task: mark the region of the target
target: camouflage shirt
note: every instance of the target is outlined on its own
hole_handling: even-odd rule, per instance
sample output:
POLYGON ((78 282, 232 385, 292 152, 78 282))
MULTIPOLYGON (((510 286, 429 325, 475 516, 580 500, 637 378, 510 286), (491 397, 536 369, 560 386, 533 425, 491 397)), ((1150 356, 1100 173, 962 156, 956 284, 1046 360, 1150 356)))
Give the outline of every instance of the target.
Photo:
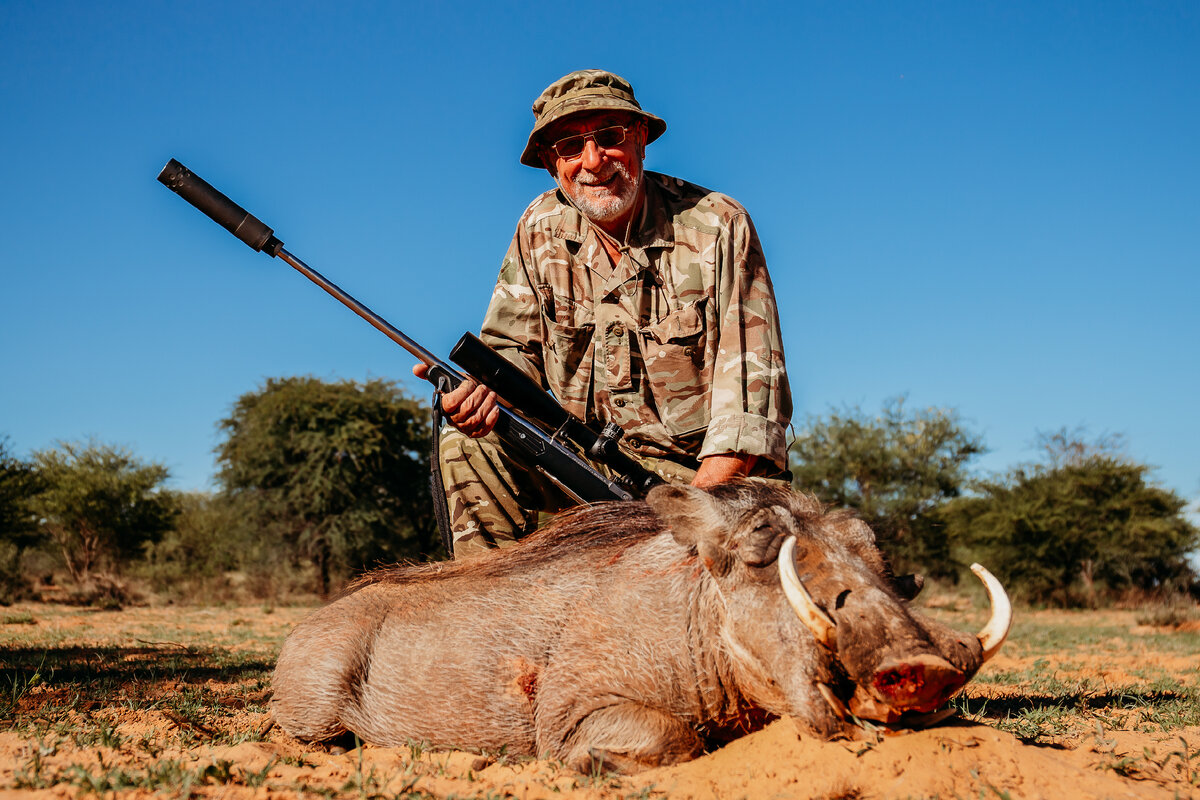
POLYGON ((636 455, 686 462, 728 452, 760 456, 782 469, 786 466, 785 430, 792 411, 774 294, 759 242, 748 212, 731 198, 674 178, 646 172, 646 199, 615 268, 599 237, 604 235, 554 189, 540 196, 525 210, 504 260, 480 337, 552 392, 569 413, 587 421, 615 422, 625 431, 624 446, 636 455))

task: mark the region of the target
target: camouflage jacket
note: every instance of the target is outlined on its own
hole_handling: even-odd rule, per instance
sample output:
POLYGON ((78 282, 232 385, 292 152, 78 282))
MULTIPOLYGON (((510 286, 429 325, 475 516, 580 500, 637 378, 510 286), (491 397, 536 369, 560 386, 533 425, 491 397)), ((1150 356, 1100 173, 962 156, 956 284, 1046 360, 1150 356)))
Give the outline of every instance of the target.
POLYGON ((785 429, 791 416, 791 402, 773 289, 754 227, 746 211, 731 198, 674 178, 646 172, 646 200, 615 269, 593 225, 554 190, 541 195, 525 210, 504 260, 480 337, 552 392, 567 411, 584 420, 614 421, 625 431, 624 446, 636 455, 688 463, 714 454, 741 453, 760 456, 782 469, 786 467, 785 429))

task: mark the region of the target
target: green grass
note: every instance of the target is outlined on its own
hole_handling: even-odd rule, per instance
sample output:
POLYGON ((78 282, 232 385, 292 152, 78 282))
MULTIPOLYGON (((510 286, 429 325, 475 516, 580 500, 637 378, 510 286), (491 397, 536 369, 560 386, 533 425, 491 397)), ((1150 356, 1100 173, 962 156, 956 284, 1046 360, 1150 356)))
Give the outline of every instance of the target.
POLYGON ((224 762, 205 763, 178 757, 181 750, 263 740, 262 724, 247 729, 244 713, 266 715, 271 669, 286 631, 303 610, 228 626, 220 609, 168 609, 140 615, 45 605, 37 611, 38 624, 0 627, 0 726, 19 734, 25 743, 9 784, 0 787, 21 790, 66 787, 71 795, 115 796, 142 789, 182 797, 201 793, 201 787, 217 785, 255 787, 264 783, 272 765, 252 771, 224 762), (121 728, 117 720, 147 713, 159 713, 166 722, 152 731, 121 728), (114 634, 100 636, 101 623, 114 634))
POLYGON ((213 763, 197 766, 179 759, 161 759, 139 767, 105 765, 102 759, 96 767, 73 765, 51 773, 44 769, 39 756, 17 769, 13 789, 43 789, 62 784, 75 787, 81 795, 93 794, 100 796, 126 790, 141 789, 167 793, 177 797, 190 797, 194 787, 205 785, 239 785, 253 788, 262 786, 274 762, 269 762, 262 770, 250 771, 240 767, 227 760, 219 760, 213 763))
POLYGON ((1200 787, 1200 752, 1193 748, 1185 738, 1181 737, 1151 746, 1145 746, 1140 753, 1119 753, 1116 740, 1107 738, 1104 728, 1098 724, 1092 737, 1097 751, 1102 757, 1100 768, 1136 780, 1153 780, 1164 777, 1181 781, 1191 787, 1200 787))
POLYGON ((1192 656, 1200 650, 1200 637, 1189 632, 1149 633, 1132 630, 1130 626, 1091 623, 1087 614, 1081 613, 1060 625, 1037 619, 1015 626, 1004 652, 1018 658, 1036 658, 1030 667, 1005 670, 985 669, 953 703, 963 715, 991 725, 1032 743, 1056 743, 1075 737, 1097 725, 1146 732, 1168 732, 1184 727, 1200 725, 1200 667, 1173 674, 1154 664, 1129 669, 1136 682, 1111 686, 1102 678, 1082 675, 1089 660, 1109 653, 1136 664, 1136 654, 1149 651, 1159 654, 1192 656))
MULTIPOLYGON (((225 731, 219 722, 238 711, 265 712, 270 676, 278 646, 275 635, 260 636, 249 649, 232 650, 222 645, 200 645, 198 636, 183 649, 174 643, 90 646, 55 642, 56 636, 38 637, 0 645, 0 725, 38 736, 71 729, 81 745, 118 746, 114 726, 94 710, 159 710, 173 722, 172 735, 181 742, 238 743, 255 737, 243 731, 225 731)), ((238 640, 249 641, 244 629, 239 628, 238 640)))
POLYGON ((1155 632, 1151 633, 1134 632, 1127 626, 1096 624, 1058 625, 1037 620, 1024 622, 1018 620, 1005 646, 1006 651, 1025 656, 1041 656, 1052 655, 1059 659, 1064 651, 1110 652, 1119 653, 1134 647, 1141 647, 1164 654, 1193 655, 1200 652, 1200 632, 1190 631, 1155 632))

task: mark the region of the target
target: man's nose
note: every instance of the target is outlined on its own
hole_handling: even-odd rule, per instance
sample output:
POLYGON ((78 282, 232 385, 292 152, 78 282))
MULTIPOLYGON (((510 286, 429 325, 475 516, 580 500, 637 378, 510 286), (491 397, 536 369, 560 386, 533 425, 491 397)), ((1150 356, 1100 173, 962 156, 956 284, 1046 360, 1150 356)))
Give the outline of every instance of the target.
POLYGON ((583 168, 589 171, 594 171, 602 165, 603 161, 603 151, 597 144, 593 138, 588 138, 585 142, 581 157, 582 164, 583 168))

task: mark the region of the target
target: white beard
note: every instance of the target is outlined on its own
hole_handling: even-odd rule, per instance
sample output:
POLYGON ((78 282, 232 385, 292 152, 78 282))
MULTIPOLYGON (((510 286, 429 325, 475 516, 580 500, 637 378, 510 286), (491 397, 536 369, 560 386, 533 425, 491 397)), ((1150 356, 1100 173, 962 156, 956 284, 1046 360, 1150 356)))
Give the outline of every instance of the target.
POLYGON ((575 178, 574 191, 564 191, 580 211, 591 220, 597 222, 608 222, 619 218, 632 208, 638 197, 639 182, 632 179, 629 171, 623 163, 616 161, 610 161, 611 170, 595 173, 582 169, 575 178), (617 177, 601 196, 586 191, 585 187, 603 183, 615 174, 617 177))

